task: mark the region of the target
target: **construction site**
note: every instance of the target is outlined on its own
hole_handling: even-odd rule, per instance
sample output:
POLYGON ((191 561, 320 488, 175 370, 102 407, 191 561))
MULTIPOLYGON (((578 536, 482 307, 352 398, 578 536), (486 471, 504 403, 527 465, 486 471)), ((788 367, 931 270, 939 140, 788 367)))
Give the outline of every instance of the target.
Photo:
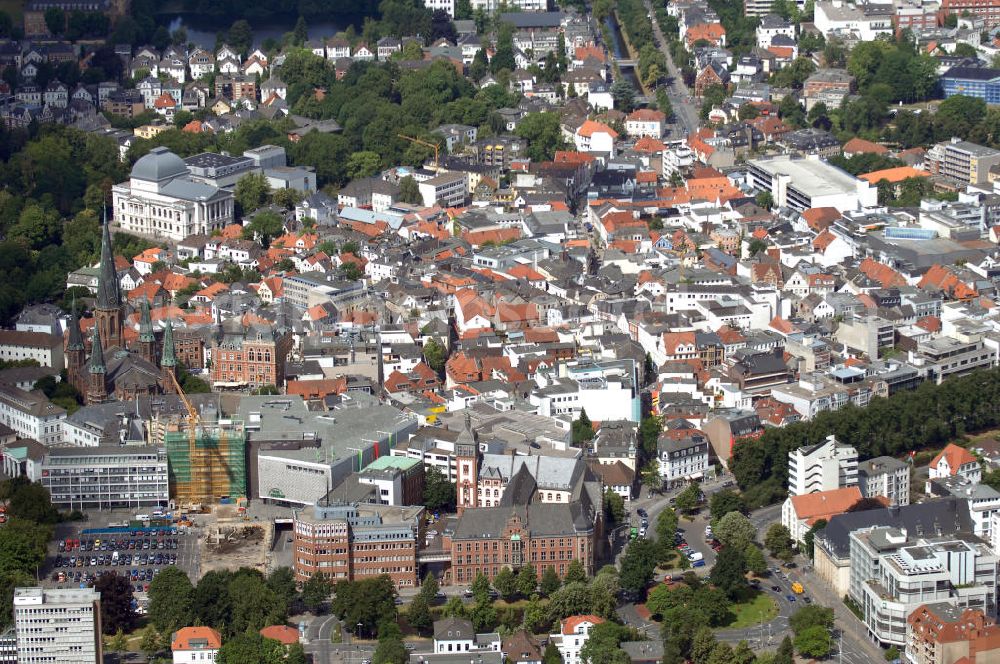
POLYGON ((241 420, 222 420, 218 408, 203 404, 200 409, 191 403, 175 379, 174 387, 186 406, 187 417, 174 417, 167 421, 163 437, 168 459, 170 495, 178 508, 196 512, 204 505, 233 502, 246 497, 247 483, 246 454, 246 434, 241 420))

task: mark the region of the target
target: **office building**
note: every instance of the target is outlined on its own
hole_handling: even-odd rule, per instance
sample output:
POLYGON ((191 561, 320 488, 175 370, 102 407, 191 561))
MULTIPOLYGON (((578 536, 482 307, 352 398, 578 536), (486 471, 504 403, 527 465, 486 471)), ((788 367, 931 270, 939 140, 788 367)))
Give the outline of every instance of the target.
POLYGON ((420 584, 416 557, 424 506, 401 507, 370 504, 349 504, 326 495, 312 507, 294 511, 294 570, 297 581, 304 582, 314 574, 321 573, 334 582, 363 580, 386 574, 392 579, 397 588, 412 588, 420 584))
POLYGON ((418 189, 421 195, 424 206, 430 207, 436 205, 443 207, 457 207, 463 205, 468 194, 467 187, 467 176, 463 173, 444 173, 418 183, 418 189))
POLYGON ((748 176, 751 185, 759 190, 769 192, 776 207, 784 206, 800 212, 810 208, 832 207, 842 212, 877 206, 877 189, 862 179, 858 179, 815 156, 801 158, 788 155, 780 155, 773 157, 752 159, 747 162, 749 167, 748 176))
MULTIPOLYGON (((981 67, 974 67, 956 66, 949 69, 939 78, 945 98, 960 95, 982 99, 988 104, 1000 104, 1000 69, 981 67)), ((1000 3, 996 8, 1000 19, 1000 3)))
POLYGON ((53 448, 48 451, 43 462, 41 483, 50 491, 53 504, 78 510, 165 506, 169 499, 168 467, 166 451, 157 447, 112 445, 80 448, 53 448))
POLYGON ((692 480, 701 479, 709 465, 709 440, 701 431, 693 430, 682 435, 673 435, 680 432, 668 431, 661 433, 657 442, 657 455, 660 478, 669 486, 680 485, 692 480))
POLYGON ((420 460, 399 456, 382 456, 364 468, 358 475, 357 480, 360 484, 374 485, 379 504, 398 506, 417 505, 423 503, 424 467, 420 460))
POLYGON ((986 544, 973 538, 935 536, 933 532, 920 536, 897 527, 890 526, 856 531, 851 534, 850 596, 862 610, 869 637, 886 647, 893 645, 901 647, 907 643, 908 618, 923 603, 946 602, 956 607, 980 610, 993 616, 996 608, 997 557, 986 544))
POLYGON ((19 664, 101 664, 103 658, 101 634, 100 605, 100 594, 92 588, 47 589, 39 587, 14 588, 13 606, 14 610, 14 623, 17 636, 17 655, 19 664))
POLYGON ((858 454, 856 449, 851 446, 837 444, 835 436, 831 435, 822 443, 803 446, 788 453, 789 464, 788 477, 790 495, 796 496, 854 486, 858 485, 858 454))

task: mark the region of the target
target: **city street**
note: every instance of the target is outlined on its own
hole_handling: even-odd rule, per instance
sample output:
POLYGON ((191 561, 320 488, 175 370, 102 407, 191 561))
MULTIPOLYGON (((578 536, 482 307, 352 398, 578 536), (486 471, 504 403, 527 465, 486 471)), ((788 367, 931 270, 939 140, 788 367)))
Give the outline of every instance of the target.
POLYGON ((700 124, 698 107, 693 103, 693 92, 685 85, 679 69, 674 62, 667 46, 668 41, 662 31, 656 18, 651 0, 644 0, 645 7, 652 17, 651 21, 655 36, 659 43, 659 47, 665 56, 671 82, 666 88, 668 97, 673 108, 675 119, 681 130, 681 134, 685 136, 697 130, 700 124))

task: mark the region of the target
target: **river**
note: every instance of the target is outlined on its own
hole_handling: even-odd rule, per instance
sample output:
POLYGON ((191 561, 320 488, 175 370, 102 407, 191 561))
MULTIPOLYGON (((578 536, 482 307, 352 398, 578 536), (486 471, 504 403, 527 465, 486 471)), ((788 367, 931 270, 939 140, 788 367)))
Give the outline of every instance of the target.
MULTIPOLYGON (((194 15, 173 14, 168 16, 160 17, 171 33, 181 27, 185 28, 189 42, 211 51, 215 49, 217 31, 226 31, 229 26, 215 23, 194 15)), ((270 38, 280 42, 286 33, 293 31, 296 20, 275 19, 268 21, 267 25, 253 25, 253 46, 260 46, 265 40, 270 38)), ((329 21, 311 21, 307 22, 309 38, 327 38, 345 29, 350 22, 347 18, 340 23, 329 21)))
MULTIPOLYGON (((612 39, 611 47, 615 58, 619 60, 629 60, 631 58, 625 46, 620 27, 614 13, 613 12, 604 20, 612 39)), ((643 95, 643 89, 639 83, 637 75, 634 67, 618 67, 624 77, 629 80, 638 95, 643 95)))

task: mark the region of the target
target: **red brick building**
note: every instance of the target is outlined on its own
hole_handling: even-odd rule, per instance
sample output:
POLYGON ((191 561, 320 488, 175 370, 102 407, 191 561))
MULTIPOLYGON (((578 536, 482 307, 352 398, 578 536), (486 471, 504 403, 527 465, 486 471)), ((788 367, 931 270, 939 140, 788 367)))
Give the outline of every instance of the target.
POLYGON ((303 583, 314 574, 322 573, 335 582, 361 580, 387 574, 398 588, 416 587, 419 583, 416 555, 424 507, 398 507, 370 504, 349 504, 330 501, 324 498, 314 508, 294 512, 294 570, 296 582, 303 583))
POLYGON ((227 323, 226 329, 214 342, 212 353, 211 380, 216 387, 247 388, 254 389, 266 385, 282 386, 285 378, 285 364, 293 342, 291 334, 283 325, 271 326, 252 325, 248 327, 232 326, 227 323))
POLYGON ((505 567, 515 570, 529 564, 533 565, 539 576, 550 567, 563 577, 571 561, 580 560, 588 574, 593 574, 596 525, 594 516, 583 502, 567 504, 534 503, 526 505, 505 505, 487 508, 465 508, 451 538, 452 580, 456 583, 471 583, 479 573, 493 579, 505 567))

